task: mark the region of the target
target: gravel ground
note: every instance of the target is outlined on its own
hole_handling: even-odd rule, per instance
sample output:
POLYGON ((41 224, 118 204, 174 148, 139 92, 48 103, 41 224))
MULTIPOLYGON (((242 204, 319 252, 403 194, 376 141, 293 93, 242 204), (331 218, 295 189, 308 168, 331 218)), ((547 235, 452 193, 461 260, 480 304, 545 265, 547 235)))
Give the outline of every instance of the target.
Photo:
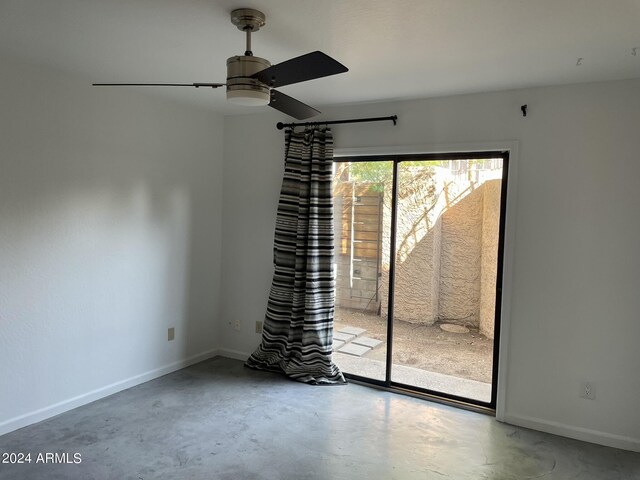
MULTIPOLYGON (((439 323, 429 326, 413 324, 401 321, 394 321, 394 347, 393 351, 394 363, 420 369, 487 383, 491 383, 493 351, 493 340, 479 333, 478 329, 467 325, 469 333, 453 333, 442 330, 439 323)), ((366 354, 367 358, 384 361, 386 357, 386 319, 374 315, 343 309, 336 309, 334 331, 347 326, 358 327, 367 330, 366 336, 384 341, 383 345, 366 354)))

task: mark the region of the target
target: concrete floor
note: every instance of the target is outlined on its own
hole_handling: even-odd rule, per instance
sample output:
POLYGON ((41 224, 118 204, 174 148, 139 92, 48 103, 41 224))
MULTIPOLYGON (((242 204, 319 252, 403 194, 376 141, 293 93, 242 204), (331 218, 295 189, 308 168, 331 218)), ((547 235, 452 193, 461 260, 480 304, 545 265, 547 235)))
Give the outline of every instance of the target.
POLYGON ((640 479, 640 455, 501 424, 491 417, 352 384, 345 386, 307 386, 270 373, 247 370, 240 361, 216 358, 144 384, 58 416, 0 437, 0 452, 32 452, 32 463, 19 465, 0 464, 0 479, 218 479, 222 480, 261 479, 277 480, 300 479, 368 479, 427 479, 518 480, 534 478, 596 480, 640 479), (35 464, 38 453, 48 453, 81 454, 80 464, 35 464))

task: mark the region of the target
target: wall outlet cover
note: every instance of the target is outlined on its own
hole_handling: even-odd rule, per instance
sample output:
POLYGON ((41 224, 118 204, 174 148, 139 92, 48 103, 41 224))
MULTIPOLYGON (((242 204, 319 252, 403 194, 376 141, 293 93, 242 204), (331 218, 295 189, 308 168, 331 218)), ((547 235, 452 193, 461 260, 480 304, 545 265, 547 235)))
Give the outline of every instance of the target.
POLYGON ((175 329, 174 327, 170 327, 169 326, 167 335, 168 341, 173 341, 175 337, 175 329))

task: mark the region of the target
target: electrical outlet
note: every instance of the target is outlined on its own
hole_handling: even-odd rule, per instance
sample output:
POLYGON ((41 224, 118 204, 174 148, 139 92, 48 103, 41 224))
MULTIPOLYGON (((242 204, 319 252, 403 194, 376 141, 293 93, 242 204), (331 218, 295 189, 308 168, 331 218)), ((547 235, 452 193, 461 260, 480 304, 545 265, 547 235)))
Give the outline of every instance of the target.
POLYGON ((236 319, 234 322, 234 328, 236 331, 240 331, 241 329, 241 323, 239 319, 236 319))
POLYGON ((167 335, 168 341, 173 341, 175 337, 175 329, 174 327, 170 327, 169 329, 168 327, 168 333, 167 335))
POLYGON ((263 322, 261 321, 256 321, 255 332, 257 333, 261 333, 263 328, 263 322))
POLYGON ((594 400, 596 397, 596 390, 594 382, 590 382, 586 381, 588 382, 583 382, 581 383, 580 392, 580 397, 585 399, 594 400))

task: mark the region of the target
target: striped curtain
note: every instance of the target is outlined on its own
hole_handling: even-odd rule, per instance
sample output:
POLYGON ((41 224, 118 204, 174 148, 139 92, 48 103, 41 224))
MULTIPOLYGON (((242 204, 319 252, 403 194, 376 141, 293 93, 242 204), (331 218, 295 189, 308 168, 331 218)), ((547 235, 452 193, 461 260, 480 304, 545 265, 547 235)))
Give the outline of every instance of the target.
POLYGON ((292 379, 312 384, 327 384, 346 383, 341 371, 331 360, 335 295, 333 229, 332 169, 333 159, 333 140, 330 130, 316 128, 297 133, 290 130, 285 131, 285 169, 277 213, 274 246, 274 274, 263 327, 261 344, 246 362, 246 366, 257 369, 282 372, 292 379))

